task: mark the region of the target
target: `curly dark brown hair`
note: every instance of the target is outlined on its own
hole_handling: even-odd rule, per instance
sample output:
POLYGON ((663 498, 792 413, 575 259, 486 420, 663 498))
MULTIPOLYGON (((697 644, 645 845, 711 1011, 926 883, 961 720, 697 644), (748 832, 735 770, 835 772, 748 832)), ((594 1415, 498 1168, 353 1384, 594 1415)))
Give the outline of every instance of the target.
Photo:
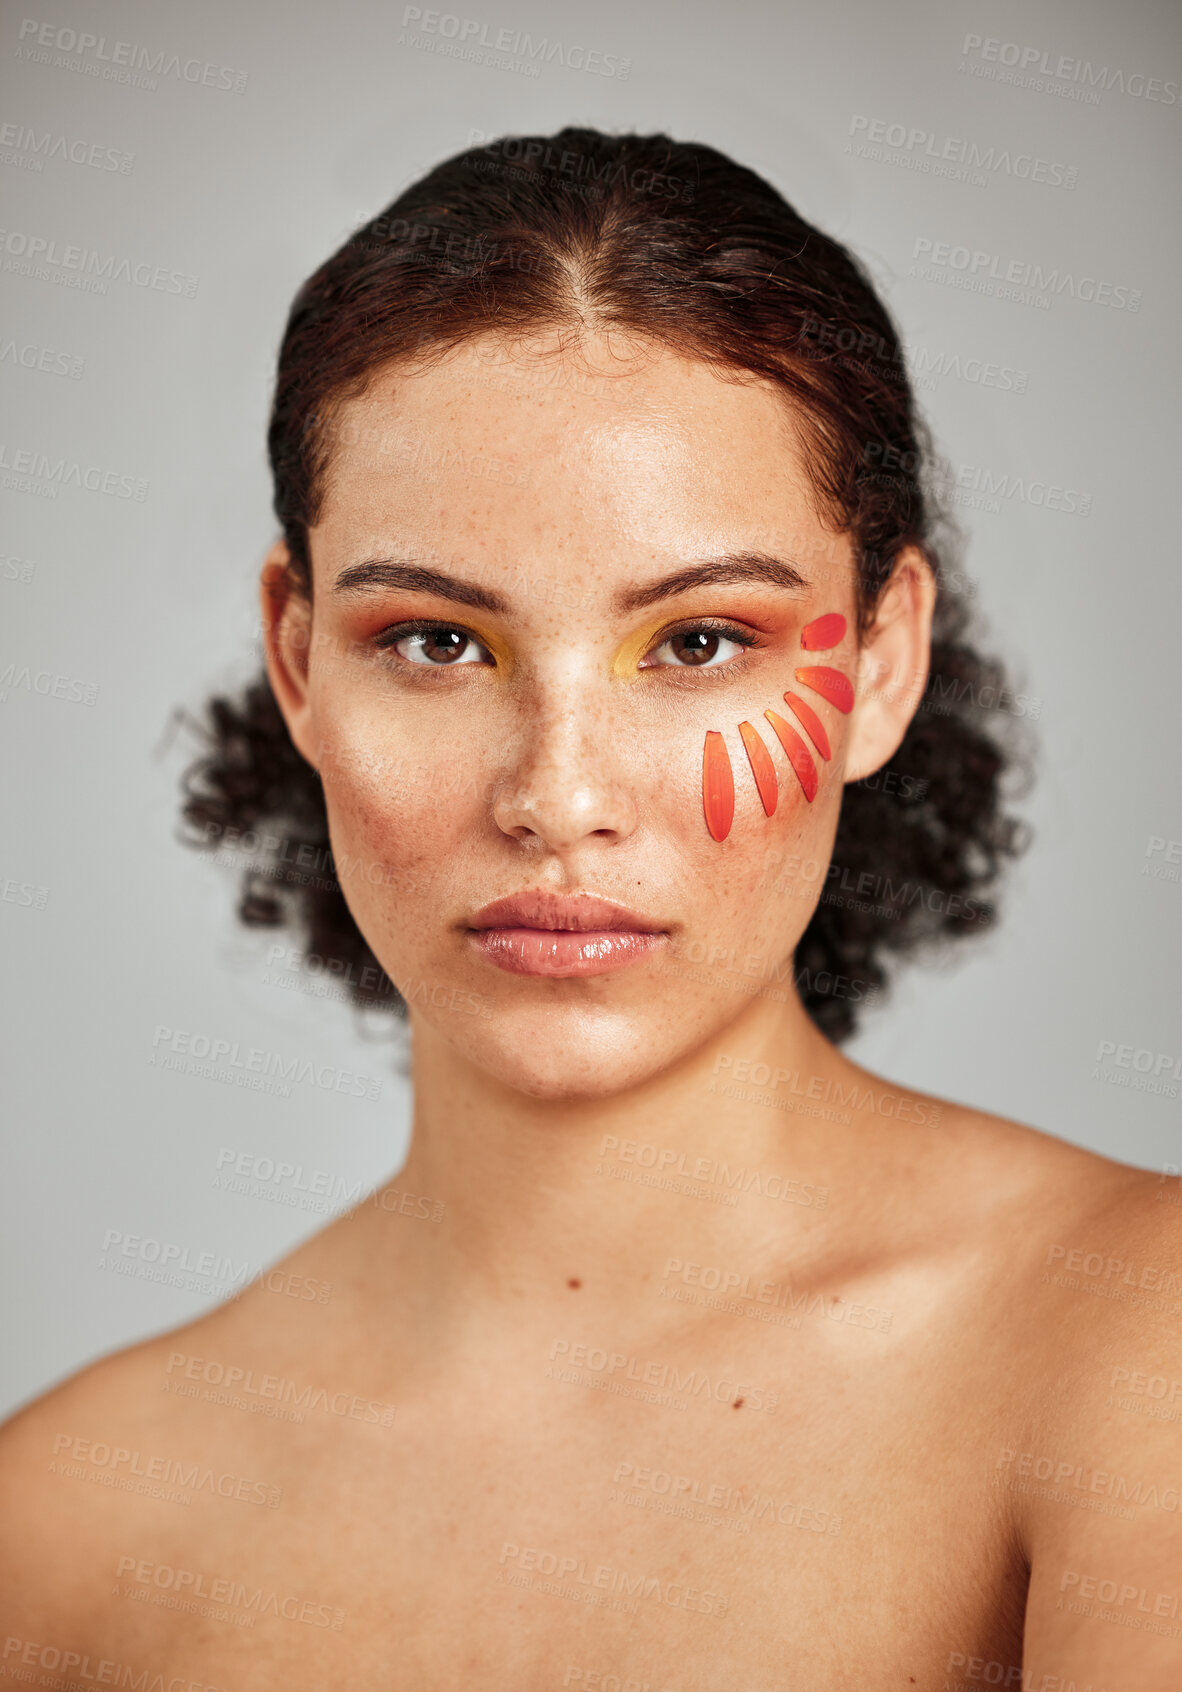
MULTIPOLYGON (((885 987, 888 956, 987 929, 995 914, 990 896, 1003 861, 1023 848, 1023 827, 1004 813, 1003 783, 1023 762, 1022 719, 1038 705, 1012 692, 998 663, 978 653, 967 596, 949 591, 947 562, 960 540, 938 497, 931 440, 916 410, 898 335, 868 276, 848 250, 804 220, 766 180, 712 148, 665 137, 566 128, 549 137, 505 137, 442 162, 350 238, 298 291, 281 346, 269 433, 275 511, 290 553, 293 589, 312 599, 308 531, 319 515, 340 407, 393 361, 422 368, 473 336, 588 327, 631 331, 728 372, 752 372, 783 389, 804 437, 818 505, 835 529, 851 537, 859 562, 859 615, 865 631, 900 550, 919 546, 939 582, 927 691, 897 753, 875 776, 847 785, 827 884, 795 955, 794 978, 809 1015, 833 1041, 853 1032, 858 1005, 885 987)), ((247 853, 238 916, 250 925, 294 924, 309 954, 339 978, 357 1005, 407 1009, 354 922, 334 873, 321 780, 293 746, 265 673, 235 698, 215 697, 206 708, 204 753, 186 774, 183 814, 191 844, 247 853)))

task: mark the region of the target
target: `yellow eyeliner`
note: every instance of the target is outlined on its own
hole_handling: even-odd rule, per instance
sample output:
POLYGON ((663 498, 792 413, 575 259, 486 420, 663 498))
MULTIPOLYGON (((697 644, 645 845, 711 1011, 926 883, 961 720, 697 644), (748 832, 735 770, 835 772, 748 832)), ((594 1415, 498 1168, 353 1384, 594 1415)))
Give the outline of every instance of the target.
POLYGON ((474 622, 468 625, 472 632, 493 656, 496 661, 498 673, 502 674, 502 679, 508 679, 514 668, 515 662, 511 649, 500 637, 482 629, 474 622))
POLYGON ((638 662, 647 650, 656 635, 665 625, 665 620, 661 620, 627 638, 613 661, 612 672, 617 679, 631 681, 638 679, 638 662))

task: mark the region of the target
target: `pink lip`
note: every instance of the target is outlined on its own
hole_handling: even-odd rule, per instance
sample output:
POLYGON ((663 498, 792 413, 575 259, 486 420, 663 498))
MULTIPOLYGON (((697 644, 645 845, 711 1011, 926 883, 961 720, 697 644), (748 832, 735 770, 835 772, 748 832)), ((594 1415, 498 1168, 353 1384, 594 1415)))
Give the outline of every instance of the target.
POLYGON ((490 963, 510 973, 534 976, 592 976, 624 968, 648 955, 664 943, 667 934, 660 924, 628 909, 591 895, 560 895, 537 889, 491 902, 476 913, 467 926, 470 939, 490 963))

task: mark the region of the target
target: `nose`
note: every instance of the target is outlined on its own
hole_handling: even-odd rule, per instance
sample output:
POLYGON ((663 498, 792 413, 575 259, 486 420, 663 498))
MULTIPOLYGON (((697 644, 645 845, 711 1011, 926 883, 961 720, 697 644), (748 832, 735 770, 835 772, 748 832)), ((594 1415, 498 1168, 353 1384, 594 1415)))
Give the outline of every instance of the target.
POLYGON ((492 817, 503 833, 523 843, 566 852, 584 843, 619 844, 638 826, 634 789, 619 753, 620 737, 601 714, 569 704, 531 713, 522 724, 520 752, 495 791, 492 817))

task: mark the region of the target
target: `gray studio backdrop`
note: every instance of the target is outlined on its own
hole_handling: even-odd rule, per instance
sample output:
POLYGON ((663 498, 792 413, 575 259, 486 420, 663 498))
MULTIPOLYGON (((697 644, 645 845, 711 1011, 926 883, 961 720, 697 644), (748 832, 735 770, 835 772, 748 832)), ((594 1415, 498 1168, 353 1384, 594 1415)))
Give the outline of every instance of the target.
POLYGON ((4 284, 0 696, 8 799, 0 865, 6 1088, 3 1247, 8 1305, 0 1410, 17 1404, 101 1353, 206 1311, 242 1270, 268 1264, 403 1161, 410 1104, 388 1031, 361 1027, 339 994, 234 925, 229 874, 175 843, 176 788, 187 745, 170 737, 171 713, 254 673, 256 567, 273 534, 263 447, 269 372, 294 288, 347 234, 431 164, 478 139, 584 123, 703 139, 753 167, 866 260, 901 324, 969 540, 966 578, 1041 734, 1040 781, 1023 806, 1037 841, 1012 878, 1003 925, 951 967, 911 971, 851 1050, 897 1080, 985 1107, 1130 1162, 1165 1170, 1182 1160, 1182 1037, 1172 1010, 1182 893, 1182 802, 1174 776, 1180 579, 1174 558, 1178 369, 1176 150, 1182 109, 1182 23, 1159 4, 1000 3, 609 0, 465 0, 454 14, 374 0, 123 4, 22 0, 0 23, 4 284), (161 1066, 174 1036, 197 1047, 223 1040, 314 1065, 284 1098, 161 1066))

